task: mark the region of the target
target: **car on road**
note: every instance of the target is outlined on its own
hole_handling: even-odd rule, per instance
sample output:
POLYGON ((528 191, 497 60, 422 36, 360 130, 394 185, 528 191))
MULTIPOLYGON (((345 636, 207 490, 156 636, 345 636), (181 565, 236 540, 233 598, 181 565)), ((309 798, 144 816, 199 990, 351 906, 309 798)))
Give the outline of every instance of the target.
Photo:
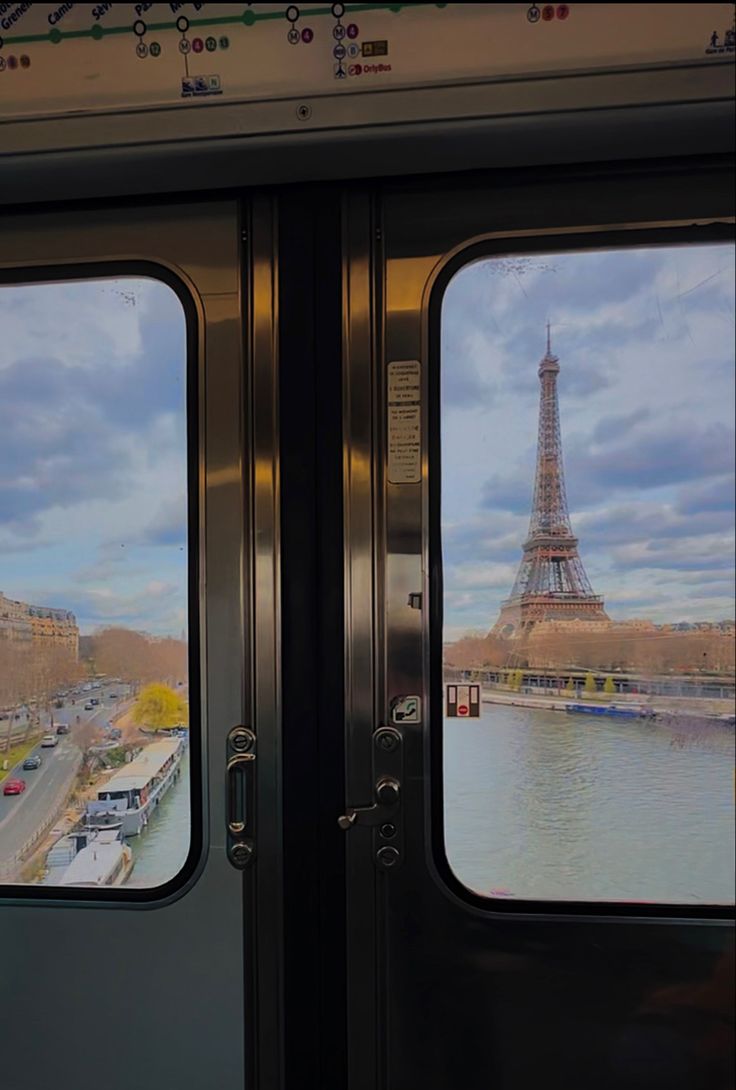
POLYGON ((91 701, 87 701, 84 706, 84 710, 89 711, 89 710, 93 710, 95 706, 91 701))
POLYGON ((63 707, 63 700, 58 698, 55 702, 55 706, 57 709, 63 707))
POLYGON ((5 796, 16 795, 20 795, 26 788, 26 784, 24 780, 20 779, 10 779, 4 784, 3 793, 5 796))
POLYGON ((108 698, 112 700, 114 699, 118 699, 118 694, 115 692, 111 692, 108 694, 108 698))
POLYGON ((27 756, 23 763, 23 770, 31 770, 38 769, 42 763, 42 758, 38 753, 27 756))
POLYGON ((56 735, 64 735, 69 733, 70 729, 69 724, 59 723, 56 728, 56 735))
POLYGON ((58 739, 56 735, 52 734, 47 734, 42 737, 41 746, 43 748, 50 748, 58 746, 58 739))

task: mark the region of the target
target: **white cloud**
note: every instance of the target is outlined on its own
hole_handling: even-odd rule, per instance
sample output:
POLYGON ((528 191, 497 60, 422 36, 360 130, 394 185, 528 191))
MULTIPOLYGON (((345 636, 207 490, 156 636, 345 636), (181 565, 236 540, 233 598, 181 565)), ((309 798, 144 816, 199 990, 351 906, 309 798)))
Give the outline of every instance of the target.
POLYGON ((728 501, 734 398, 733 246, 698 246, 607 254, 555 255, 521 283, 492 260, 462 269, 448 288, 444 301, 443 372, 470 371, 492 396, 473 414, 462 404, 443 407, 442 432, 446 619, 447 628, 490 627, 512 585, 526 531, 533 481, 538 409, 537 363, 544 350, 544 324, 552 320, 554 349, 560 357, 559 395, 570 507, 582 557, 596 591, 604 595, 613 616, 648 616, 657 621, 733 616, 733 503, 728 501), (506 563, 513 571, 507 585, 495 587, 494 574, 506 563))
POLYGON ((0 316, 4 331, 0 380, 5 393, 6 426, 0 436, 0 492, 7 500, 0 529, 0 584, 4 592, 25 600, 73 609, 85 631, 101 622, 126 623, 158 633, 179 632, 186 619, 186 552, 181 541, 151 547, 145 533, 165 505, 185 504, 186 456, 183 384, 184 374, 184 326, 181 306, 169 288, 151 281, 137 280, 0 288, 0 316))

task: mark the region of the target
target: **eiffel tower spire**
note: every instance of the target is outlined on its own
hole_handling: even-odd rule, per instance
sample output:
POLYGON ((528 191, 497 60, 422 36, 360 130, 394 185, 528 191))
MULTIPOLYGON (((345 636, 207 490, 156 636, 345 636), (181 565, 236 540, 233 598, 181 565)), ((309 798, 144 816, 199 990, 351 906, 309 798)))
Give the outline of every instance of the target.
POLYGON ((602 598, 594 594, 578 552, 578 541, 573 533, 569 516, 565 486, 557 388, 557 377, 560 371, 559 360, 552 352, 550 326, 548 321, 546 352, 539 364, 540 398, 536 471, 530 524, 519 569, 509 598, 502 603, 500 616, 493 629, 495 635, 518 636, 530 631, 537 622, 550 619, 558 620, 573 619, 607 620, 602 598))

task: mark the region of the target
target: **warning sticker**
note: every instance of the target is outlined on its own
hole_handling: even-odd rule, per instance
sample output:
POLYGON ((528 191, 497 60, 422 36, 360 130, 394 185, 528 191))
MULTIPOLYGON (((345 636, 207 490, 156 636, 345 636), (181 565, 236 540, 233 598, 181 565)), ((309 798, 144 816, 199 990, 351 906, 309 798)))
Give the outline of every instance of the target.
POLYGON ((419 405, 413 406, 390 405, 388 410, 389 438, 388 478, 391 483, 400 484, 421 482, 421 410, 419 405))
POLYGON ((388 481, 395 484, 412 484, 421 482, 421 366, 419 361, 397 361, 388 364, 388 481))
POLYGON ((421 395, 421 366, 419 361, 396 361, 388 364, 388 404, 405 403, 419 403, 421 395))
POLYGON ((391 714, 394 723, 419 723, 421 720, 421 700, 419 696, 401 696, 396 698, 392 703, 391 714))
POLYGON ((466 685, 448 684, 446 688, 446 694, 445 713, 447 718, 462 718, 469 717, 476 718, 480 717, 481 700, 480 695, 480 686, 476 684, 466 685))

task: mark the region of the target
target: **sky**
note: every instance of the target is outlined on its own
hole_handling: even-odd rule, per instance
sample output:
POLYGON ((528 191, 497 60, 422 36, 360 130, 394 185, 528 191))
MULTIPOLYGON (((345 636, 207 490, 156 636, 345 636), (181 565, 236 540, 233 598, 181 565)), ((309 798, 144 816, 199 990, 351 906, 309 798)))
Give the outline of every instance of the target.
MULTIPOLYGON (((528 524, 534 474, 538 403, 537 364, 544 352, 547 319, 561 368, 558 384, 569 506, 584 565, 612 618, 648 617, 657 623, 734 617, 734 247, 722 245, 648 249, 484 260, 462 268, 447 288, 442 315, 442 499, 446 638, 489 630, 513 582, 528 524)), ((73 610, 83 633, 116 624, 178 637, 186 626, 186 545, 185 322, 181 305, 170 287, 149 279, 123 279, 0 287, 0 590, 11 598, 73 610)))
POLYGON ((185 317, 180 302, 168 286, 147 278, 129 278, 0 287, 0 322, 3 332, 0 348, 0 591, 10 598, 74 611, 83 635, 108 625, 124 625, 155 634, 180 636, 187 626, 186 579, 187 556, 186 519, 185 317))
POLYGON ((442 309, 442 510, 446 640, 489 630, 513 584, 529 522, 535 464, 539 385, 537 367, 545 351, 546 321, 551 323, 552 350, 560 359, 558 386, 568 502, 583 564, 611 619, 649 618, 656 623, 734 618, 734 246, 714 245, 638 249, 486 259, 463 267, 448 285, 442 309))

